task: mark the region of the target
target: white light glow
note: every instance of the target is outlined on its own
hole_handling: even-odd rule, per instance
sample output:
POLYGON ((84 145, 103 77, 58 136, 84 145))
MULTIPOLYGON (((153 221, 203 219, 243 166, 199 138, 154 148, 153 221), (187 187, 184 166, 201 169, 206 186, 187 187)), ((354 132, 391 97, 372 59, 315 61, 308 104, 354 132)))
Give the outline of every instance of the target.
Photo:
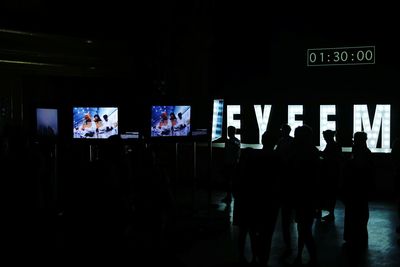
POLYGON ((262 135, 267 129, 271 111, 271 105, 264 105, 264 111, 262 111, 262 106, 260 105, 254 105, 254 108, 256 116, 258 126, 259 130, 259 144, 261 144, 262 135))
POLYGON ((331 130, 336 131, 336 121, 328 121, 328 116, 331 115, 336 115, 336 105, 320 105, 320 147, 324 148, 326 146, 326 142, 323 137, 323 131, 327 130, 331 130))
MULTIPOLYGON (((236 130, 240 129, 241 125, 241 121, 240 120, 236 120, 234 119, 234 115, 240 115, 241 111, 240 105, 227 105, 227 126, 225 127, 233 126, 237 129, 236 130)), ((235 135, 240 141, 240 134, 235 134, 235 135)), ((226 133, 228 132, 227 130, 226 133)))
POLYGON ((222 99, 215 99, 213 103, 213 113, 212 132, 212 136, 211 140, 213 141, 221 137, 222 137, 223 119, 224 100, 222 99))
POLYGON ((354 105, 354 124, 353 133, 360 131, 362 131, 362 127, 368 136, 368 144, 369 148, 376 148, 378 142, 379 134, 382 128, 382 149, 390 149, 390 115, 391 105, 376 105, 375 115, 371 128, 370 120, 368 112, 368 105, 354 105), (383 125, 384 127, 380 127, 383 125))
POLYGON ((291 134, 290 134, 293 138, 294 134, 294 130, 298 127, 303 125, 303 121, 297 120, 295 119, 296 115, 303 115, 303 105, 288 105, 288 124, 292 129, 291 134))

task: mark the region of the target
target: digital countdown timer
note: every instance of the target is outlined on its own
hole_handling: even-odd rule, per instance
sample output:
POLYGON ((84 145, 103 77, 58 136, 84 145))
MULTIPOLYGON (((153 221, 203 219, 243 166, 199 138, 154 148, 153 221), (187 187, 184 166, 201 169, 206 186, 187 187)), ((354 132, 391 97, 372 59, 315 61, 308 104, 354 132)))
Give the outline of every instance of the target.
POLYGON ((345 65, 354 65, 375 64, 375 46, 359 46, 357 47, 348 47, 326 48, 321 48, 307 49, 307 66, 322 66, 345 65))

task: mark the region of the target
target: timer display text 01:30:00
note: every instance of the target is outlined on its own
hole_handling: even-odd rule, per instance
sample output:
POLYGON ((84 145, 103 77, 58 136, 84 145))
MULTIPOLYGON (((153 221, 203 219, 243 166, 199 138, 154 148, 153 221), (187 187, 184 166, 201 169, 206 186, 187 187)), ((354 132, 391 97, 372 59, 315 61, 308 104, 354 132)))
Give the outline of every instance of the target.
POLYGON ((341 65, 354 65, 371 64, 375 64, 375 46, 361 46, 357 47, 349 47, 327 48, 323 48, 307 49, 307 66, 318 66, 341 65))

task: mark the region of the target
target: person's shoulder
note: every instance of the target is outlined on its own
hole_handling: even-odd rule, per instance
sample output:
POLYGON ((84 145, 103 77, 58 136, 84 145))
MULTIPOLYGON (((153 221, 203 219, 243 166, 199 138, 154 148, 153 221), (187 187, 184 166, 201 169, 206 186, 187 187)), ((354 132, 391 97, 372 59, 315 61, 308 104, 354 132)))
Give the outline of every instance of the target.
POLYGON ((342 146, 340 143, 336 142, 334 142, 335 149, 336 148, 340 149, 338 148, 340 148, 341 150, 342 146))
POLYGON ((234 145, 238 148, 242 147, 241 146, 241 143, 239 139, 235 139, 237 140, 234 140, 234 145))
POLYGON ((320 156, 321 152, 317 147, 313 146, 312 147, 312 151, 311 149, 313 157, 318 160, 320 159, 320 156))

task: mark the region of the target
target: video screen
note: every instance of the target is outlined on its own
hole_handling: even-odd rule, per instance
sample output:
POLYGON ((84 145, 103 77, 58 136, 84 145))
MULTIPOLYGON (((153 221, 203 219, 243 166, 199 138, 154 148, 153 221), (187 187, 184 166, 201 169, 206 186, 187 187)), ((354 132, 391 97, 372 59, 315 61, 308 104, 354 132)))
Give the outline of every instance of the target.
POLYGON ((189 136, 191 132, 191 126, 190 122, 191 114, 191 106, 152 106, 151 129, 151 137, 174 136, 189 136))
POLYGON ((38 136, 49 136, 49 137, 58 135, 58 109, 38 108, 36 109, 37 131, 38 136))
POLYGON ((114 135, 118 135, 118 108, 114 107, 73 107, 73 138, 79 139, 83 138, 90 139, 106 139, 114 135))
POLYGON ((212 141, 214 141, 222 137, 223 118, 224 104, 224 100, 220 99, 215 99, 213 105, 213 111, 212 130, 212 138, 211 136, 212 141))

